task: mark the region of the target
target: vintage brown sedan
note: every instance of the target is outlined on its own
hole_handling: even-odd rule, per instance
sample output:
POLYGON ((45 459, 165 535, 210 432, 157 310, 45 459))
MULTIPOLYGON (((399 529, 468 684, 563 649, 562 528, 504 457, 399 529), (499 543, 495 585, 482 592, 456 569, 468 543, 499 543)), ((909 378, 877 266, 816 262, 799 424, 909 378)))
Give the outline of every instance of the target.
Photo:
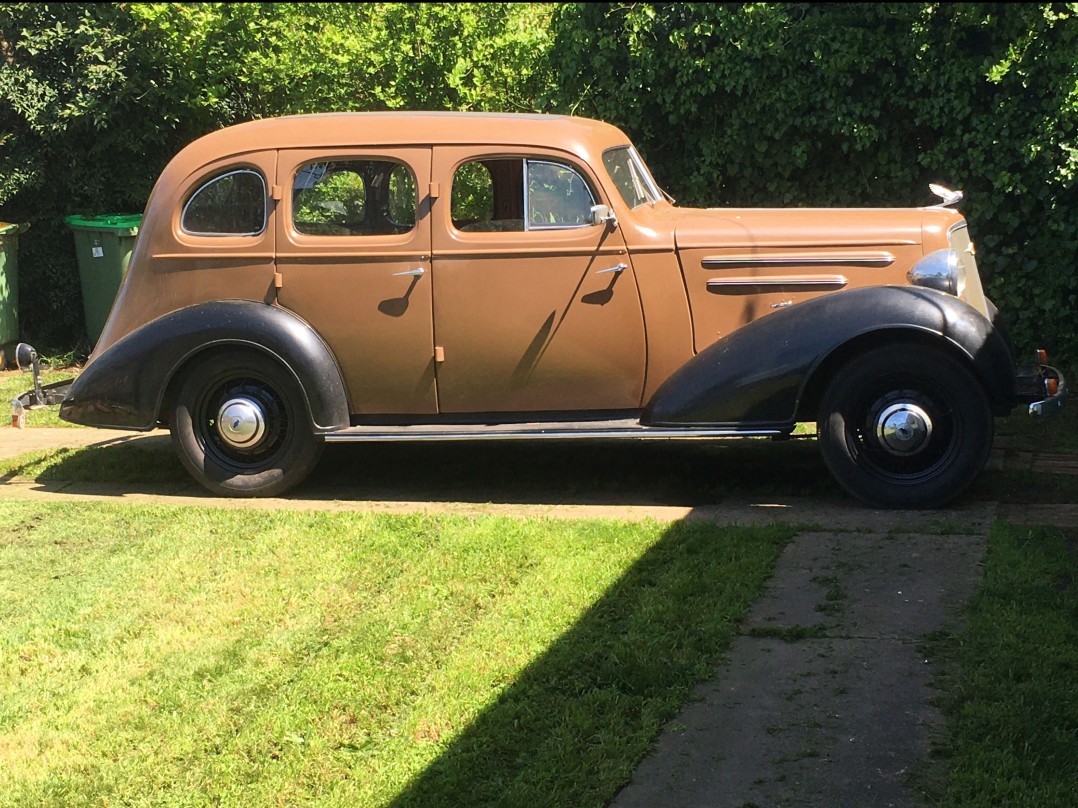
POLYGON ((992 442, 993 420, 1023 401, 1038 415, 1058 408, 1067 388, 1043 359, 1020 371, 983 292, 965 219, 946 205, 901 209, 680 209, 661 191, 627 137, 612 125, 574 117, 451 113, 353 113, 286 117, 242 124, 202 137, 171 160, 151 194, 127 275, 92 358, 62 400, 61 417, 78 424, 138 431, 168 426, 180 458, 195 478, 217 493, 251 496, 279 495, 308 476, 327 441, 790 436, 798 422, 815 422, 825 462, 840 483, 861 499, 884 506, 934 507, 960 494, 983 466, 992 442))

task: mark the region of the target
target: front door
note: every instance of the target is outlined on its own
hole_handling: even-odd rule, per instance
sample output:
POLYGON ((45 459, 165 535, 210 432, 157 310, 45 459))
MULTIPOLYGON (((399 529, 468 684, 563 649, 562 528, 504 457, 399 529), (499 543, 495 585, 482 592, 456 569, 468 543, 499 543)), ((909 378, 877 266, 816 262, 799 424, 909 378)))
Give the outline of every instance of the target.
POLYGON ((437 413, 433 350, 429 196, 431 151, 426 148, 280 150, 276 176, 281 195, 277 220, 278 303, 308 321, 329 345, 341 367, 349 393, 351 413, 363 415, 437 413))
POLYGON ((558 153, 538 150, 524 154, 491 153, 489 147, 435 147, 432 174, 440 193, 432 208, 434 305, 434 329, 438 351, 437 378, 440 409, 442 413, 557 412, 633 409, 641 405, 646 359, 643 316, 637 287, 621 233, 615 226, 591 223, 591 205, 609 203, 587 169, 558 153))

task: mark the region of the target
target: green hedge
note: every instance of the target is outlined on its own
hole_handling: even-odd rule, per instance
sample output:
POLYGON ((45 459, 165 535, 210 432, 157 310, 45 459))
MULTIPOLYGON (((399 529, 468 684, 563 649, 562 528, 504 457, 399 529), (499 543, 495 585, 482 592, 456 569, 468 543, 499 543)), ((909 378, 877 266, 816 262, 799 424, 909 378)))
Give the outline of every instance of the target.
POLYGON ((85 334, 73 239, 62 218, 71 213, 141 212, 157 175, 180 148, 199 136, 226 125, 273 115, 356 109, 463 109, 532 111, 534 98, 542 94, 551 6, 522 4, 280 3, 205 3, 189 4, 22 3, 0 5, 0 58, 7 60, 0 74, 0 220, 32 222, 32 230, 20 242, 21 318, 24 339, 53 350, 71 349, 85 334))
POLYGON ((935 203, 926 186, 933 181, 966 190, 961 208, 969 220, 990 294, 1010 318, 1021 346, 1043 345, 1078 358, 1078 189, 1078 5, 1074 4, 294 4, 3 4, 0 18, 0 220, 32 222, 21 253, 23 337, 54 348, 70 348, 84 333, 73 244, 62 217, 71 213, 139 212, 160 169, 185 142, 223 125, 276 114, 349 109, 456 109, 567 112, 610 120, 632 135, 659 179, 683 204, 746 206, 915 206, 935 203))
POLYGON ((930 181, 966 191, 960 207, 969 221, 989 293, 1011 321, 1020 347, 1042 344, 1078 361, 1078 37, 1078 4, 677 4, 576 4, 559 7, 551 63, 556 66, 559 101, 581 114, 613 121, 632 135, 658 178, 681 203, 720 206, 920 206, 937 202, 927 189, 930 181))

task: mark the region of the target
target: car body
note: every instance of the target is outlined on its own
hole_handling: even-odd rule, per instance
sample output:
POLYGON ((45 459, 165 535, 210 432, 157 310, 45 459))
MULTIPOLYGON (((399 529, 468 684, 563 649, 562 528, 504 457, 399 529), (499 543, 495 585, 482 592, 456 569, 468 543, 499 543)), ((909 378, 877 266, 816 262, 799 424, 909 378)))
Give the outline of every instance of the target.
POLYGON ((95 351, 61 404, 61 417, 77 424, 139 431, 168 425, 181 460, 212 491, 234 495, 277 495, 301 481, 314 466, 325 441, 662 437, 790 436, 798 422, 816 422, 827 466, 851 493, 880 506, 935 506, 955 497, 983 466, 992 440, 992 420, 1024 400, 1040 413, 1057 408, 1067 389, 1056 372, 1039 363, 1016 373, 1012 350, 983 291, 965 219, 948 207, 877 209, 697 209, 676 207, 660 190, 625 134, 609 124, 573 116, 395 112, 304 115, 254 121, 209 134, 182 150, 164 169, 150 197, 128 271, 95 351))

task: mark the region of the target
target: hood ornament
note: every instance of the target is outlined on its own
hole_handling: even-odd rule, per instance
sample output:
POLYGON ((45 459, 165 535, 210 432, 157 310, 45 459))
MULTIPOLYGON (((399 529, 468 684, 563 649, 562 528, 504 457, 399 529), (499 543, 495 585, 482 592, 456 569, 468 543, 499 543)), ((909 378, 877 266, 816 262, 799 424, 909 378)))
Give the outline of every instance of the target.
POLYGON ((931 207, 938 208, 943 208, 952 206, 962 199, 964 195, 962 190, 955 191, 938 184, 930 183, 929 186, 930 191, 941 199, 941 202, 931 207))

